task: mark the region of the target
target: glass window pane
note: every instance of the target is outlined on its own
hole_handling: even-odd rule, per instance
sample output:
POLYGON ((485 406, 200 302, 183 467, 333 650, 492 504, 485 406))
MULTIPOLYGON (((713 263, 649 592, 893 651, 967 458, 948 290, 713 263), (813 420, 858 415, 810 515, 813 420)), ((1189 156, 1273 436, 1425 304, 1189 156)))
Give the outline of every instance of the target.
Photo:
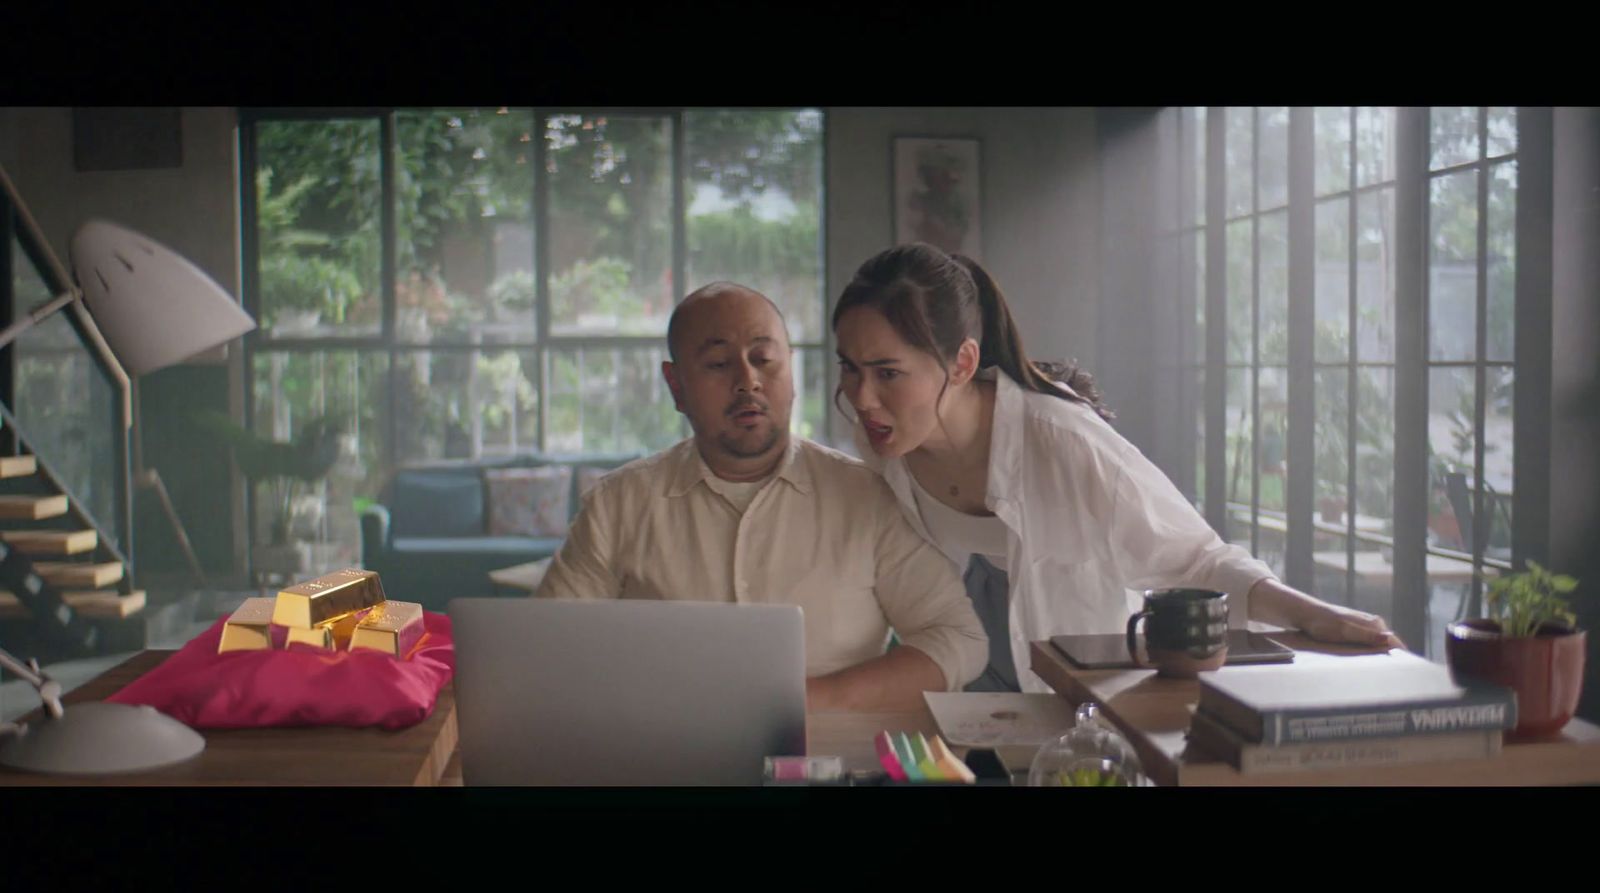
POLYGON ((1259 219, 1259 253, 1260 275, 1259 328, 1260 362, 1265 363, 1286 363, 1288 350, 1288 266, 1287 211, 1262 215, 1259 219))
POLYGON ((1348 189, 1349 185, 1351 160, 1349 155, 1351 135, 1350 111, 1349 107, 1319 107, 1314 110, 1314 192, 1319 196, 1348 189))
POLYGON ((1462 523, 1463 517, 1470 517, 1470 504, 1467 500, 1474 473, 1474 402, 1475 396, 1474 371, 1469 367, 1436 367, 1429 370, 1429 405, 1428 428, 1431 472, 1429 518, 1429 542, 1447 548, 1470 551, 1470 543, 1463 537, 1471 529, 1462 523))
POLYGON ((1202 365, 1190 371, 1188 385, 1190 389, 1195 435, 1195 486, 1192 500, 1198 510, 1203 514, 1205 510, 1206 476, 1206 454, 1207 420, 1205 406, 1206 369, 1202 365))
POLYGON ((1513 473, 1514 447, 1513 429, 1515 410, 1514 368, 1509 367, 1490 367, 1485 371, 1488 390, 1486 397, 1484 442, 1485 450, 1483 476, 1490 517, 1486 557, 1509 560, 1511 552, 1512 501, 1515 484, 1513 473))
POLYGON ((320 543, 327 552, 318 559, 331 564, 355 564, 360 559, 360 534, 355 499, 375 496, 380 486, 386 354, 378 351, 333 351, 291 352, 269 351, 253 355, 254 431, 258 437, 295 446, 296 457, 286 464, 272 463, 253 473, 242 461, 239 466, 252 487, 257 544, 281 543, 284 539, 320 543))
POLYGON ((677 411, 659 368, 666 355, 665 346, 644 348, 574 348, 549 350, 549 411, 546 435, 547 450, 557 453, 604 452, 612 453, 649 452, 660 450, 688 436, 690 430, 677 411))
POLYGON ((1430 171, 1455 165, 1480 159, 1479 124, 1480 107, 1432 107, 1430 111, 1430 171))
POLYGON ((537 449, 536 359, 533 354, 507 350, 405 351, 397 355, 395 377, 397 416, 397 458, 403 461, 467 458, 513 454, 537 449))
POLYGON ((1318 202, 1315 209, 1316 261, 1314 280, 1315 360, 1321 363, 1341 363, 1349 360, 1349 199, 1341 197, 1318 202))
POLYGON ((1225 110, 1225 142, 1226 216, 1231 218, 1251 211, 1253 207, 1254 185, 1253 165, 1254 161, 1254 136, 1253 109, 1249 107, 1230 107, 1225 110))
POLYGON ((1206 204, 1206 182, 1207 112, 1205 107, 1194 107, 1186 110, 1186 139, 1190 141, 1192 148, 1191 154, 1194 160, 1194 174, 1191 179, 1193 186, 1192 205, 1193 213, 1192 222, 1197 225, 1205 224, 1206 204))
POLYGON ((1477 277, 1477 171, 1465 170, 1452 174, 1434 178, 1431 185, 1430 221, 1431 241, 1429 273, 1429 300, 1428 317, 1430 359, 1438 361, 1472 360, 1476 357, 1477 277))
POLYGON ((255 172, 260 286, 260 328, 264 337, 298 337, 376 335, 381 329, 381 242, 380 125, 376 119, 262 122, 256 125, 258 167, 255 172))
POLYGON ((1487 156, 1493 157, 1515 153, 1517 145, 1516 107, 1489 107, 1487 113, 1487 156))
POLYGON ((1259 208, 1265 210, 1285 206, 1288 200, 1288 127, 1289 111, 1287 107, 1263 107, 1258 110, 1260 131, 1259 152, 1259 175, 1260 179, 1259 208))
POLYGON ((1319 529, 1313 538, 1313 564, 1314 580, 1311 593, 1320 599, 1335 604, 1347 606, 1351 604, 1350 588, 1353 582, 1354 575, 1349 569, 1350 559, 1346 545, 1347 537, 1319 529))
POLYGON ((1314 375, 1315 400, 1314 423, 1315 451, 1314 458, 1315 496, 1319 518, 1329 524, 1342 524, 1349 506, 1347 433, 1349 428, 1348 411, 1348 373, 1346 369, 1325 369, 1317 369, 1314 375))
POLYGON ((1356 147, 1356 183, 1358 187, 1380 182, 1392 181, 1395 177, 1395 142, 1396 110, 1392 107, 1357 107, 1354 136, 1356 147))
POLYGON ((818 110, 727 111, 691 110, 684 113, 688 179, 686 186, 688 259, 686 292, 716 280, 734 281, 764 294, 783 311, 792 341, 816 343, 822 339, 822 277, 819 235, 822 186, 822 115, 818 110))
POLYGON ((534 234, 533 229, 534 116, 528 109, 458 109, 396 112, 397 337, 404 341, 530 342, 535 338, 534 234))
POLYGON ((1363 362, 1394 362, 1395 276, 1395 226, 1394 187, 1388 186, 1357 196, 1357 359, 1363 362))
POLYGON ((1358 528, 1392 536, 1394 469, 1394 416, 1393 371, 1392 367, 1362 367, 1356 373, 1357 396, 1354 434, 1356 467, 1355 498, 1358 528))
POLYGON ((790 428, 793 435, 823 442, 825 419, 832 395, 826 384, 827 364, 820 348, 802 348, 794 351, 792 373, 795 389, 790 428))
POLYGON ((1513 160, 1494 165, 1490 170, 1487 229, 1487 329, 1486 360, 1511 362, 1514 358, 1515 328, 1515 275, 1517 162, 1513 160))
MULTIPOLYGON (((1229 504, 1248 506, 1251 502, 1251 459, 1253 452, 1253 434, 1252 411, 1254 379, 1251 369, 1231 368, 1227 370, 1227 387, 1224 423, 1225 429, 1225 473, 1227 477, 1224 488, 1229 504)), ((1230 520, 1229 541, 1237 540, 1243 528, 1230 520)), ((1246 529, 1242 535, 1249 537, 1246 529)))
POLYGON ((672 286, 671 123, 670 118, 594 114, 550 116, 546 121, 546 170, 549 180, 551 332, 558 335, 663 334, 676 298, 672 286))
POLYGON ((1288 463, 1287 450, 1287 419, 1288 413, 1287 368, 1263 366, 1260 371, 1260 413, 1261 423, 1258 460, 1260 472, 1259 503, 1262 508, 1280 511, 1285 509, 1285 495, 1288 463))
POLYGON ((1252 240, 1254 221, 1249 218, 1229 223, 1226 229, 1227 270, 1226 274, 1227 302, 1226 306, 1228 337, 1227 361, 1248 363, 1254 360, 1253 317, 1253 259, 1252 240))
POLYGON ((1193 260, 1194 278, 1195 335, 1193 341, 1193 361, 1204 362, 1206 355, 1206 307, 1207 303, 1206 290, 1206 262, 1205 229, 1200 229, 1193 232, 1190 238, 1190 255, 1193 260))

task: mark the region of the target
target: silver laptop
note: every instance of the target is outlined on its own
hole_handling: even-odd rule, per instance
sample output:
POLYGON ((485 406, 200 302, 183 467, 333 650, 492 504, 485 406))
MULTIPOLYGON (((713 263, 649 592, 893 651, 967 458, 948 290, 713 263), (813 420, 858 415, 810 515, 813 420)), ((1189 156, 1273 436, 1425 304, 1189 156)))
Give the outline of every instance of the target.
POLYGON ((802 612, 797 606, 616 599, 585 600, 459 598, 448 605, 456 648, 455 686, 464 784, 470 785, 760 785, 765 755, 805 754, 805 686, 802 612))

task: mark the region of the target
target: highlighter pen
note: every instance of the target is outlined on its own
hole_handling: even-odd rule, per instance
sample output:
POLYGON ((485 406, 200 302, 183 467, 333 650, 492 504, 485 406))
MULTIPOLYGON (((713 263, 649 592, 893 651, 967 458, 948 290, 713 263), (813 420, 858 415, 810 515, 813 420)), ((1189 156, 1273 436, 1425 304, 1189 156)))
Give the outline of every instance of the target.
POLYGON ((946 774, 936 763, 926 739, 920 731, 912 735, 908 735, 908 741, 911 746, 919 768, 929 781, 953 781, 954 779, 946 774))
POLYGON ((907 782, 907 775, 902 766, 891 741, 890 732, 882 731, 873 739, 880 763, 893 781, 907 782))
POLYGON ((920 782, 926 780, 911 752, 910 744, 904 733, 895 733, 891 738, 896 753, 900 761, 901 766, 910 782, 920 782))
POLYGON ((951 752, 939 736, 935 735, 930 743, 931 749, 936 762, 949 777, 967 784, 974 784, 976 780, 975 774, 958 758, 951 752))

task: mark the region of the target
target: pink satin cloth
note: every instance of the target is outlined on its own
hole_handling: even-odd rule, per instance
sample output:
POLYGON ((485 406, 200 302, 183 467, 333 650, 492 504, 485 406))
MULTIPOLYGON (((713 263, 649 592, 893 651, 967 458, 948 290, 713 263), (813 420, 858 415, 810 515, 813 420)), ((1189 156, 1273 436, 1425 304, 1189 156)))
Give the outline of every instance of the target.
MULTIPOLYGON (((226 620, 222 619, 155 668, 106 700, 117 704, 149 705, 194 728, 229 729, 283 726, 314 726, 377 727, 393 730, 411 726, 430 716, 440 691, 454 675, 454 648, 449 617, 443 614, 424 611, 426 635, 405 659, 369 649, 331 652, 300 643, 267 650, 216 652, 226 620)), ((275 629, 275 641, 281 642, 281 630, 275 629)))

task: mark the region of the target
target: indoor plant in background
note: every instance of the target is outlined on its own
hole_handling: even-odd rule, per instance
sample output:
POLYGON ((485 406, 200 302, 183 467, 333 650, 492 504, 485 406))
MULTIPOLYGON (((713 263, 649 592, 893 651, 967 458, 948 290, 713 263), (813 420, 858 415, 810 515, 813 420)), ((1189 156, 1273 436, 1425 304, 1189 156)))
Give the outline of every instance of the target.
POLYGON ((1451 623, 1447 629, 1446 650, 1449 667, 1461 682, 1479 682, 1508 686, 1517 693, 1517 724, 1512 734, 1518 737, 1535 737, 1556 733, 1573 717, 1581 694, 1587 632, 1577 629, 1575 616, 1565 596, 1575 590, 1578 582, 1570 576, 1554 574, 1530 559, 1525 570, 1500 577, 1491 584, 1487 599, 1489 617, 1451 623))
POLYGON ((308 570, 313 558, 311 544, 294 539, 292 525, 296 501, 306 485, 317 483, 327 475, 339 458, 340 436, 346 426, 346 416, 336 413, 313 417, 301 424, 293 442, 273 441, 240 426, 223 413, 207 411, 195 414, 196 424, 229 445, 240 471, 253 487, 264 483, 268 487, 269 541, 253 549, 252 562, 260 569, 292 574, 308 570))

